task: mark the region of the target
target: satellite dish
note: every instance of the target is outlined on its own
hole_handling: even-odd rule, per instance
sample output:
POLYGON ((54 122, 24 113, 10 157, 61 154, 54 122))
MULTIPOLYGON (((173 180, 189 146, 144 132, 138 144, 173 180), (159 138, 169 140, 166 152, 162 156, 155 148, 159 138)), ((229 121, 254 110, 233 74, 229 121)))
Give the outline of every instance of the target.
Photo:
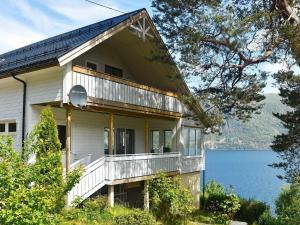
POLYGON ((70 102, 73 106, 81 108, 87 105, 87 94, 86 90, 83 86, 79 85, 76 85, 72 87, 69 93, 69 100, 70 102))

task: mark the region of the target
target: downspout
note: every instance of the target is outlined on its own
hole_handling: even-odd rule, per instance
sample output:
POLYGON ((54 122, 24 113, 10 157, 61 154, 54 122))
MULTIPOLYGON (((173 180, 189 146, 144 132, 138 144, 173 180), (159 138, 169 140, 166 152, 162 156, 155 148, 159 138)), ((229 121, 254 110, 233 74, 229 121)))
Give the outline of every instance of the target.
MULTIPOLYGON (((14 75, 12 77, 16 80, 22 83, 23 85, 23 98, 22 115, 22 147, 24 146, 25 134, 25 124, 26 108, 26 99, 27 89, 27 85, 25 81, 18 78, 14 75)), ((23 148, 22 150, 22 155, 23 153, 23 148)))

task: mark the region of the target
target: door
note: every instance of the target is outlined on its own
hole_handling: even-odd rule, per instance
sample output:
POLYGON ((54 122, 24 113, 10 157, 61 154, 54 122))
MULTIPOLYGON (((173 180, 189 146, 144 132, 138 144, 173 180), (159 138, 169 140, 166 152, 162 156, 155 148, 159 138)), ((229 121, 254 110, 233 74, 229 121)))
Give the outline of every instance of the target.
POLYGON ((116 139, 115 137, 116 143, 116 154, 134 154, 134 131, 133 129, 117 128, 116 131, 116 139))

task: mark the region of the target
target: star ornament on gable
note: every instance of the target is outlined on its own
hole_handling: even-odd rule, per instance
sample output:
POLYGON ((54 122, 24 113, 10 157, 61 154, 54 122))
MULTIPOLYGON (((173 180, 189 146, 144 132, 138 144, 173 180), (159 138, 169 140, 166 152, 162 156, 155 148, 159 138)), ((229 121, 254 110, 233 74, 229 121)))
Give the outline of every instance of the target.
POLYGON ((154 38, 154 35, 151 34, 151 25, 150 27, 149 23, 145 17, 142 18, 133 24, 129 26, 133 31, 136 34, 145 41, 147 37, 150 38, 154 38))

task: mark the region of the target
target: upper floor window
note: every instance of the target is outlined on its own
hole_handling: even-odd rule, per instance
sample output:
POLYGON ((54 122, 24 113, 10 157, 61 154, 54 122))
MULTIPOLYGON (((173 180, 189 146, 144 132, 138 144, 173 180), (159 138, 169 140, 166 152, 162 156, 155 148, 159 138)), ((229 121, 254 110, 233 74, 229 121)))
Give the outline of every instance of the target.
POLYGON ((3 121, 1 122, 0 123, 0 133, 15 133, 17 130, 17 123, 13 121, 3 121))
POLYGON ((106 73, 119 77, 123 77, 123 73, 122 69, 117 68, 109 65, 105 65, 105 73, 106 73))
POLYGON ((88 61, 86 61, 86 67, 91 70, 96 71, 98 70, 98 64, 94 62, 88 61))

